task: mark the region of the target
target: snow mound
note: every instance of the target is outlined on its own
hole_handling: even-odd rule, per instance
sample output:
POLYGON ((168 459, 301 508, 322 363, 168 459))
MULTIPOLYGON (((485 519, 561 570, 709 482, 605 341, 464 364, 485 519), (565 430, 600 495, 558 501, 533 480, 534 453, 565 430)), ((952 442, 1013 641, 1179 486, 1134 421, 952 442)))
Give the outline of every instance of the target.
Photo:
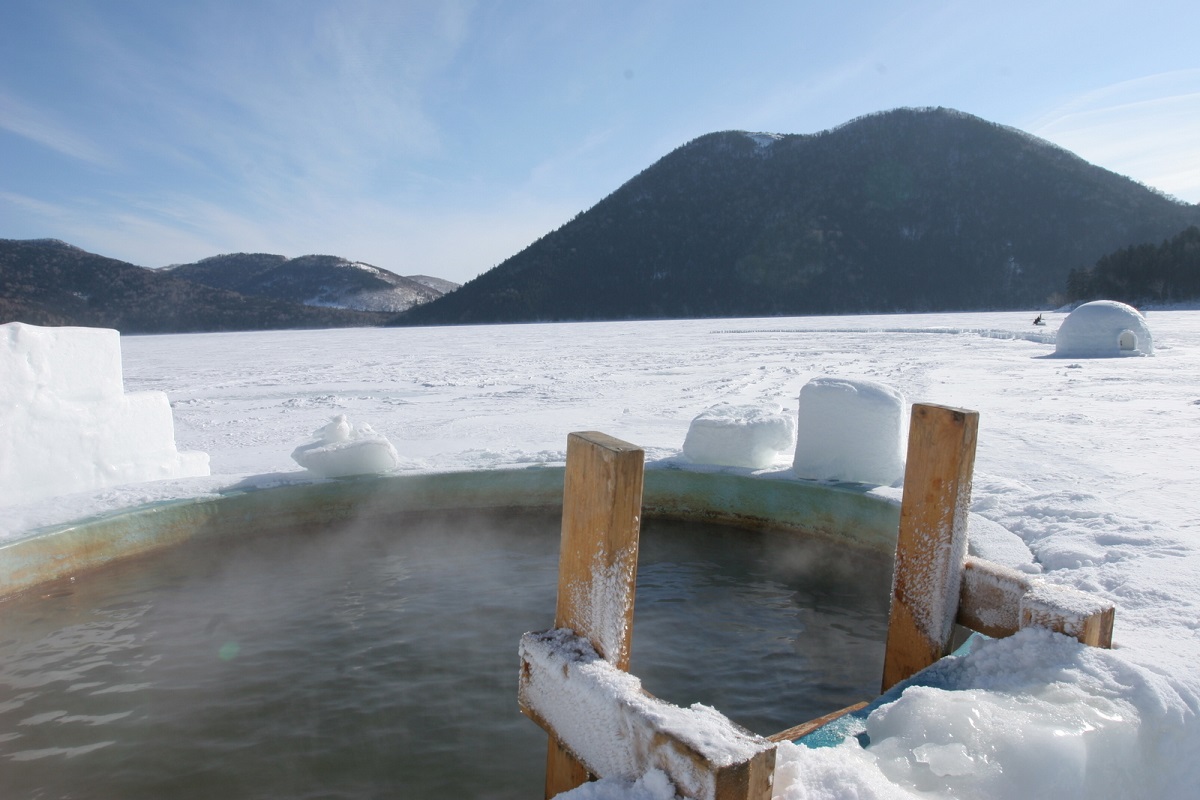
POLYGON ((795 421, 791 416, 783 414, 777 405, 773 410, 756 406, 738 406, 723 404, 705 409, 691 422, 683 447, 683 453, 689 460, 698 463, 754 469, 764 469, 773 465, 780 453, 791 449, 795 441, 795 421))
POLYGON ((319 476, 328 478, 380 473, 395 469, 399 463, 399 457, 395 448, 386 437, 376 432, 366 423, 352 425, 345 415, 337 415, 327 424, 313 433, 314 440, 299 446, 292 453, 292 459, 301 466, 319 476))
POLYGON ((34 502, 58 496, 136 482, 210 475, 207 453, 176 451, 173 414, 166 394, 156 391, 124 393, 120 337, 116 330, 78 327, 42 327, 13 322, 0 325, 0 505, 34 502))
POLYGON ((1061 357, 1086 358, 1129 356, 1148 356, 1153 354, 1153 342, 1151 333, 1144 317, 1134 307, 1115 301, 1100 300, 1083 304, 1070 313, 1060 326, 1056 340, 1056 355, 1061 357))
POLYGON ((809 381, 800 391, 796 449, 793 465, 795 476, 803 478, 891 485, 903 476, 904 466, 902 452, 904 399, 900 392, 890 387, 867 380, 830 377, 818 377, 809 381))

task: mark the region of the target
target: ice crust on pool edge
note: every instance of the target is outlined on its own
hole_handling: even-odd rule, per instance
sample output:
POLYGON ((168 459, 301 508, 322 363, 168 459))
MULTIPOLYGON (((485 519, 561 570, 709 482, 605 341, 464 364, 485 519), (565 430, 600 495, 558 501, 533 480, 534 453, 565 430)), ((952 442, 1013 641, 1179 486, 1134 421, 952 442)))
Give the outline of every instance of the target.
POLYGON ((125 393, 123 386, 120 335, 116 330, 78 327, 48 328, 13 322, 0 325, 0 505, 33 502, 62 495, 131 483, 210 475, 208 454, 176 450, 172 410, 166 394, 156 391, 125 393))

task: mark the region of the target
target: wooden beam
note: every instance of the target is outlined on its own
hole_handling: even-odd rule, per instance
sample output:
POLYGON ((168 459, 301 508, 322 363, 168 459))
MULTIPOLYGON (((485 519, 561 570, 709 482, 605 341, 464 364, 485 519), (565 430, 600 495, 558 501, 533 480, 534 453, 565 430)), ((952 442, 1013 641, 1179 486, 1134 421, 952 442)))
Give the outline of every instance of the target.
POLYGON ((1111 648, 1115 605, 1109 601, 1069 587, 1047 584, 1042 577, 1028 575, 983 559, 967 556, 964 566, 957 620, 958 624, 993 637, 1009 636, 1026 627, 1042 627, 1076 638, 1083 644, 1105 648, 1111 648))
POLYGON ((1038 583, 1020 599, 1020 627, 1044 627, 1075 638, 1085 645, 1111 649, 1116 607, 1109 602, 1073 588, 1043 583, 1038 583))
POLYGON ((1020 600, 1032 586, 1030 576, 1013 569, 971 556, 967 556, 964 565, 956 623, 995 638, 1013 635, 1020 627, 1020 600))
POLYGON ((787 741, 793 742, 834 721, 844 716, 867 706, 867 702, 863 701, 803 723, 767 737, 769 741, 777 743, 787 741))
POLYGON ((893 584, 893 593, 882 684, 883 691, 938 660, 948 652, 959 599, 961 578, 967 546, 966 529, 978 426, 978 412, 933 405, 913 404, 893 584))
MULTIPOLYGON (((643 486, 644 450, 599 432, 576 432, 568 435, 559 565, 559 575, 555 627, 568 629, 590 642, 598 654, 621 670, 629 670, 643 486)), ((587 782, 588 772, 552 733, 548 747, 545 797, 549 798, 587 782)))
POLYGON ((520 710, 564 743, 563 747, 591 774, 632 781, 654 768, 665 772, 679 796, 699 800, 770 800, 775 760, 775 744, 740 727, 713 709, 698 705, 687 708, 677 707, 645 692, 637 678, 599 657, 589 643, 561 629, 523 635, 520 645, 521 667, 518 697, 520 710))

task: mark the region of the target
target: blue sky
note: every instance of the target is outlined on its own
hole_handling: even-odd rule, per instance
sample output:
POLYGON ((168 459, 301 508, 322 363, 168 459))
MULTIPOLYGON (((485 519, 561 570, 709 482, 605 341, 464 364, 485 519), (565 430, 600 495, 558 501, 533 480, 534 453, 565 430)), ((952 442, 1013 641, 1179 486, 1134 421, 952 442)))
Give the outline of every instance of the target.
POLYGON ((1135 5, 1128 2, 850 2, 654 0, 512 0, 508 2, 291 0, 0 0, 0 238, 58 238, 99 253, 153 268, 233 251, 341 255, 407 274, 423 273, 465 282, 589 207, 674 148, 704 133, 728 129, 812 134, 869 112, 904 106, 946 106, 1035 133, 1100 165, 1192 203, 1200 202, 1200 6, 1193 0, 1135 5))

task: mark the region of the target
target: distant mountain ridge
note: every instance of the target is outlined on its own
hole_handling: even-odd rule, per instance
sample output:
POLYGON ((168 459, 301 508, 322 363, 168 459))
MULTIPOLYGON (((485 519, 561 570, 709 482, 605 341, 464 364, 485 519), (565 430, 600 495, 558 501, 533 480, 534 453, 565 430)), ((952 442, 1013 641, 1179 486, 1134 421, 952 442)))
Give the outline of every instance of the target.
POLYGON ((20 240, 0 239, 0 323, 15 321, 54 326, 73 325, 116 328, 124 333, 155 333, 329 327, 376 326, 391 319, 413 299, 439 296, 437 290, 378 268, 324 255, 294 259, 264 254, 213 257, 195 265, 213 284, 186 279, 186 269, 149 269, 88 252, 56 239, 20 240), (238 293, 220 281, 233 282, 243 268, 247 283, 257 294, 238 293), (353 302, 366 309, 346 308, 353 302))
POLYGON ((457 287, 453 282, 420 276, 423 280, 400 276, 382 268, 329 255, 310 255, 289 259, 281 255, 236 253, 210 257, 195 263, 169 266, 163 269, 178 277, 217 288, 224 288, 249 296, 269 297, 309 306, 346 308, 374 312, 400 312, 437 298, 457 287))
POLYGON ((1024 132, 948 109, 902 109, 865 116, 816 135, 783 135, 732 131, 704 135, 660 159, 588 210, 453 293, 400 315, 396 324, 423 324, 990 309, 1046 306, 1061 300, 1069 270, 1088 267, 1108 252, 1142 242, 1159 242, 1200 221, 1200 207, 1180 203, 1024 132))

